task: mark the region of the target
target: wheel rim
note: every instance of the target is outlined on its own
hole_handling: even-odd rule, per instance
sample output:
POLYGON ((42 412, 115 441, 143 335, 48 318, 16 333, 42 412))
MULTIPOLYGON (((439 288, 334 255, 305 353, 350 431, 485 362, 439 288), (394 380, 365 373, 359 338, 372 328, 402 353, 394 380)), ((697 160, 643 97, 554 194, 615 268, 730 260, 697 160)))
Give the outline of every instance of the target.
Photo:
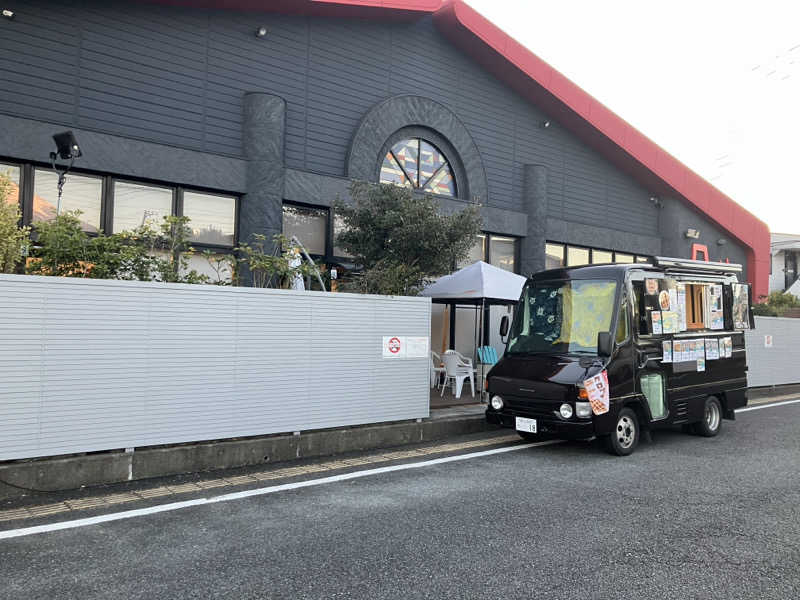
POLYGON ((630 448, 634 443, 636 432, 636 426, 632 418, 627 415, 623 415, 618 421, 616 429, 616 434, 619 445, 624 449, 630 448))
POLYGON ((710 431, 715 431, 719 427, 720 421, 720 411, 718 405, 714 402, 708 402, 705 409, 705 419, 707 427, 710 431))

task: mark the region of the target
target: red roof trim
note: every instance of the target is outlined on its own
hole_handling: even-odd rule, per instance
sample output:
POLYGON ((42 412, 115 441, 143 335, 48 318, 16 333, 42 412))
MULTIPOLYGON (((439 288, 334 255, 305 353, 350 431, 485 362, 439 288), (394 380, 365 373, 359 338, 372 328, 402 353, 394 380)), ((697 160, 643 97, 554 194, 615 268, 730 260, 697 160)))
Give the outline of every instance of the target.
POLYGON ((657 193, 676 194, 718 223, 729 234, 748 247, 748 276, 753 285, 755 298, 767 294, 770 263, 770 235, 766 225, 727 196, 707 182, 462 1, 420 0, 145 0, 166 4, 223 9, 231 9, 325 16, 376 18, 412 18, 432 13, 438 29, 458 47, 523 96, 541 108, 587 143, 657 193))

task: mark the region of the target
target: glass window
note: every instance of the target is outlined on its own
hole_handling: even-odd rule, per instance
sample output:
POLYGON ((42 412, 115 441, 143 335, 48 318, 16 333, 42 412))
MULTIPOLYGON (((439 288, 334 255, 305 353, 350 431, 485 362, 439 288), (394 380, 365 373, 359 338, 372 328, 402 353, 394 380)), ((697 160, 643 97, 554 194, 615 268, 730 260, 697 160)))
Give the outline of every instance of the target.
POLYGON ((613 253, 609 251, 593 249, 592 252, 592 264, 606 264, 613 263, 613 253))
POLYGON ((173 193, 172 189, 120 181, 113 181, 113 196, 114 200, 113 213, 113 232, 117 233, 123 231, 135 229, 145 224, 149 224, 155 228, 159 227, 164 217, 172 215, 172 205, 173 193))
POLYGON ((384 157, 380 173, 380 182, 392 184, 425 191, 431 193, 450 196, 456 196, 456 187, 453 172, 448 160, 441 151, 432 144, 420 138, 409 138, 394 144, 384 157))
POLYGON ((192 231, 191 241, 200 244, 207 244, 225 246, 233 246, 234 242, 236 202, 236 198, 184 191, 183 196, 183 215, 190 218, 189 225, 192 231))
POLYGON ((352 255, 339 246, 336 242, 336 238, 339 234, 345 230, 345 225, 343 219, 338 215, 334 215, 334 256, 348 258, 352 258, 352 255))
POLYGON ((326 255, 327 226, 328 210, 302 207, 288 204, 283 204, 283 234, 290 240, 294 235, 306 249, 309 254, 326 255))
POLYGON ((478 261, 486 261, 486 235, 478 235, 475 242, 469 252, 469 255, 457 265, 458 269, 471 265, 478 261))
POLYGON ((537 282, 525 286, 510 333, 507 354, 541 354, 576 353, 596 354, 598 332, 609 332, 615 310, 616 282, 601 280, 573 280, 562 282, 537 282))
POLYGON ((628 338, 628 311, 626 299, 623 299, 618 317, 618 325, 616 335, 616 344, 623 344, 628 338))
POLYGON ((580 266, 589 264, 589 249, 569 246, 567 249, 567 266, 580 266))
POLYGON ((8 194, 6 197, 6 202, 10 204, 15 204, 19 205, 20 168, 17 166, 8 164, 0 163, 0 175, 5 175, 9 177, 11 182, 11 186, 8 194))
MULTIPOLYGON (((101 178, 97 177, 84 176, 70 173, 67 177, 63 189, 60 211, 62 214, 68 211, 82 211, 79 217, 83 230, 92 233, 97 233, 101 226, 100 222, 103 184, 101 178)), ((50 221, 55 218, 58 207, 58 174, 48 169, 34 169, 33 221, 50 221)))
POLYGON ((555 244, 547 243, 545 248, 546 252, 546 260, 545 269, 549 269, 558 268, 564 266, 564 246, 560 244, 555 244))
POLYGON ((511 272, 515 272, 515 257, 516 239, 496 236, 490 236, 490 246, 489 250, 490 264, 511 272))
POLYGON ((633 263, 634 259, 633 255, 616 252, 615 255, 615 263, 633 263))

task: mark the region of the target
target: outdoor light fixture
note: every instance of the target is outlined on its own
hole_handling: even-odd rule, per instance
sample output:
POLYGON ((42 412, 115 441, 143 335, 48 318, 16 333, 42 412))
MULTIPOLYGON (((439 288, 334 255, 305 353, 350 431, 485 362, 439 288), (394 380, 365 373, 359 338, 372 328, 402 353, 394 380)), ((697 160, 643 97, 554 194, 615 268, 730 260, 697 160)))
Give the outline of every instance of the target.
POLYGON ((51 152, 50 156, 52 167, 58 175, 58 198, 56 216, 60 214, 61 201, 63 189, 66 179, 66 175, 72 167, 76 158, 82 157, 82 152, 72 131, 67 131, 53 135, 53 139, 56 145, 56 152, 51 152), (65 160, 69 160, 69 164, 65 167, 60 169, 55 163, 58 158, 65 160))
POLYGON ((685 237, 689 239, 697 239, 701 236, 699 230, 698 230, 690 228, 685 231, 685 237))
POLYGON ((649 199, 657 209, 662 207, 662 203, 660 199, 656 196, 651 196, 649 199))
POLYGON ((548 120, 546 120, 541 123, 541 127, 544 129, 549 128, 551 124, 552 123, 548 120))
POLYGON ((717 240, 717 245, 722 246, 727 244, 727 240, 724 238, 720 238, 722 239, 717 240))
POLYGON ((268 32, 267 28, 263 26, 262 26, 257 29, 255 33, 256 37, 262 38, 266 36, 268 32))
POLYGON ((3 15, 1 16, 7 19, 12 19, 15 17, 15 13, 12 11, 7 9, 3 9, 1 14, 3 15))
POLYGON ((51 153, 51 158, 53 161, 57 157, 65 160, 70 159, 74 160, 82 155, 82 153, 75 137, 72 131, 66 131, 53 136, 57 149, 57 153, 51 153))

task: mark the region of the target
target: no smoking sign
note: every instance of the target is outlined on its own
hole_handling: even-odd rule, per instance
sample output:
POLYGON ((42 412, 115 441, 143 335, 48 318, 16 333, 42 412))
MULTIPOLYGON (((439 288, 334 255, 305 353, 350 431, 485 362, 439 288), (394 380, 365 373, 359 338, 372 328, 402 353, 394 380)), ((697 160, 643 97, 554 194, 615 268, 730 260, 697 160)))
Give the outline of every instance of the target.
POLYGON ((400 358, 405 357, 406 349, 405 338, 400 336, 383 336, 383 349, 382 356, 385 358, 400 358))

